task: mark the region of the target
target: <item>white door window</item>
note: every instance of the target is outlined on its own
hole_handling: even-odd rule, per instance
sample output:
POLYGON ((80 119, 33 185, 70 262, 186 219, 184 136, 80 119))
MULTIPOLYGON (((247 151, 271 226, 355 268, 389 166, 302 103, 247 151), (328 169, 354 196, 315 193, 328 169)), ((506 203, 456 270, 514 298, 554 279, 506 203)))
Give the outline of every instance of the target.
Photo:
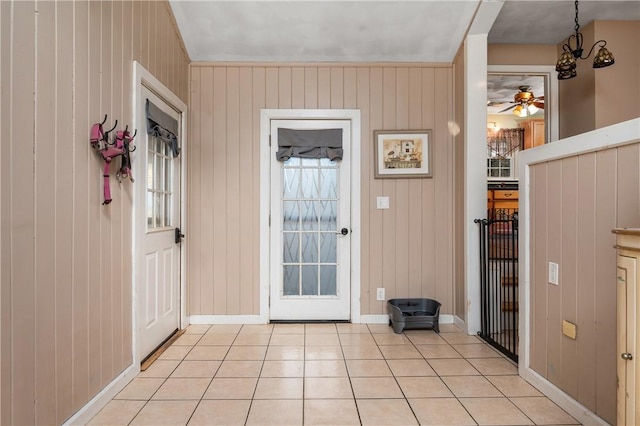
MULTIPOLYGON (((180 314, 180 241, 176 242, 176 229, 180 227, 180 156, 174 156, 171 145, 160 138, 143 131, 139 162, 146 167, 146 181, 138 184, 145 186, 146 218, 144 241, 144 263, 141 268, 141 285, 138 296, 138 320, 140 336, 140 354, 142 360, 179 328, 180 314)), ((164 113, 179 123, 180 119, 179 114, 159 98, 145 88, 142 93, 144 97, 164 113)))
POLYGON ((271 164, 272 176, 271 227, 271 262, 270 318, 277 320, 342 320, 350 318, 350 208, 349 202, 350 184, 349 164, 350 120, 271 120, 271 164), (279 128, 300 130, 342 129, 343 159, 331 161, 327 158, 302 158, 292 157, 282 163, 275 158, 278 147, 278 132, 279 128))

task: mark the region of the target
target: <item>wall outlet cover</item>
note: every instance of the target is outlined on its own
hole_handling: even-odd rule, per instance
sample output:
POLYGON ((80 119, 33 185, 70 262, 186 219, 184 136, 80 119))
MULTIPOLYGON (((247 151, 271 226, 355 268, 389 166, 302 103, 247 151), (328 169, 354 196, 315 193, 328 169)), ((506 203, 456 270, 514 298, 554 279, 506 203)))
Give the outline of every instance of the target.
POLYGON ((559 266, 557 263, 549 262, 548 281, 551 284, 555 285, 559 285, 559 266))
POLYGON ((384 301, 385 299, 385 289, 383 288, 378 288, 377 291, 377 300, 380 301, 384 301))

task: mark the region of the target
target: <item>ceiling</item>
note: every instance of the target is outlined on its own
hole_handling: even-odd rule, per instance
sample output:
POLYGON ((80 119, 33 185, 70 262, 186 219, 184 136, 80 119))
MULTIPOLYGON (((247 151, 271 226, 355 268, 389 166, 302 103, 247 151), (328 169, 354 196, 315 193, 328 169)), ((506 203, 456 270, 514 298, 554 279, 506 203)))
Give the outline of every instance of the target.
MULTIPOLYGON (((309 1, 247 1, 241 0, 231 1, 211 0, 207 1, 169 0, 191 61, 311 62, 452 62, 480 4, 480 0, 346 1, 329 0, 309 1)), ((506 0, 488 35, 488 43, 557 44, 574 32, 574 0, 531 1, 527 0, 506 0)), ((579 5, 580 26, 584 26, 594 20, 640 20, 640 1, 598 1, 584 0, 579 5)), ((493 85, 496 90, 507 89, 517 91, 517 82, 507 81, 508 86, 493 85)), ((489 100, 504 99, 504 93, 489 93, 489 100)))

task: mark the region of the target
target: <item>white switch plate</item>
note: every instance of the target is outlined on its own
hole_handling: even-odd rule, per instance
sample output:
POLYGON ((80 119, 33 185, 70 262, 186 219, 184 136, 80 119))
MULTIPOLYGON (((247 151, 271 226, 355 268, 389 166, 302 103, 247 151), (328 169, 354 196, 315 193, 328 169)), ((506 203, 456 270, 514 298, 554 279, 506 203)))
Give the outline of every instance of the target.
POLYGON ((385 289, 383 288, 377 288, 377 300, 380 301, 384 301, 385 299, 385 289))
POLYGON ((389 209, 389 197, 377 197, 377 209, 389 209))
POLYGON ((548 282, 551 284, 558 285, 559 283, 559 266, 557 263, 549 262, 548 282))

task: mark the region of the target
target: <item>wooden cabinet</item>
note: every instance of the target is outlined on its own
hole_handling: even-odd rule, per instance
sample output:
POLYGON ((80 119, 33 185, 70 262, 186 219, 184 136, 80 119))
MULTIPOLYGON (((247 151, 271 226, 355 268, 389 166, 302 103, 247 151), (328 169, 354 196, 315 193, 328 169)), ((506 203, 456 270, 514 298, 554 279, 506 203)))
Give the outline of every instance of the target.
POLYGON ((518 209, 518 190, 488 189, 488 209, 518 209))
POLYGON ((616 286, 617 302, 617 377, 618 381, 617 396, 617 425, 637 425, 640 420, 640 393, 636 390, 640 384, 640 371, 638 367, 638 359, 640 355, 640 342, 636 335, 640 329, 640 318, 637 314, 637 309, 640 304, 640 229, 613 229, 616 236, 617 262, 616 286))
POLYGON ((544 144, 546 139, 545 132, 545 125, 544 120, 536 119, 532 119, 520 124, 525 129, 524 134, 524 149, 529 149, 544 144))

